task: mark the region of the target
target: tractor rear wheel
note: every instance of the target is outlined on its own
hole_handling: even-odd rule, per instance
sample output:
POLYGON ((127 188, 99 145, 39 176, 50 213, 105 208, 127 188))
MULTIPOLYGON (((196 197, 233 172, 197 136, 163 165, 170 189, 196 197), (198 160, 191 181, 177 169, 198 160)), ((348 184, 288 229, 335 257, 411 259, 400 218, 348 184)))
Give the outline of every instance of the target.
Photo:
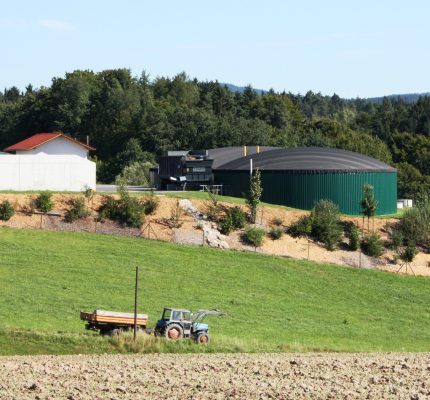
POLYGON ((207 344, 209 341, 209 335, 206 333, 200 333, 196 338, 196 342, 199 344, 207 344))
POLYGON ((178 340, 183 338, 183 331, 182 327, 178 324, 175 324, 175 323, 168 326, 165 331, 165 335, 166 339, 171 340, 178 340))

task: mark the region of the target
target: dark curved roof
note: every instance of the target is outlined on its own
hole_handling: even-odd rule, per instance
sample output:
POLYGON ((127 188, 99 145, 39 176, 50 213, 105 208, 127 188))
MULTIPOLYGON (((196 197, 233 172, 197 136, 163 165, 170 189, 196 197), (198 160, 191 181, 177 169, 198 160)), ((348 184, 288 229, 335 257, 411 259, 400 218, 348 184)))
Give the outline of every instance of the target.
POLYGON ((307 147, 309 148, 280 148, 240 157, 234 160, 219 165, 214 169, 221 170, 249 170, 250 166, 250 159, 253 159, 253 169, 268 170, 285 170, 309 172, 396 172, 396 169, 382 162, 371 157, 354 152, 331 148, 307 147))
MULTIPOLYGON (((208 150, 209 156, 214 159, 214 162, 212 168, 215 169, 219 168, 220 166, 243 157, 244 151, 244 146, 237 146, 233 147, 229 147, 217 148, 208 150)), ((247 155, 253 155, 257 154, 257 146, 246 146, 247 155)), ((260 153, 270 150, 279 149, 279 147, 259 146, 260 153)))

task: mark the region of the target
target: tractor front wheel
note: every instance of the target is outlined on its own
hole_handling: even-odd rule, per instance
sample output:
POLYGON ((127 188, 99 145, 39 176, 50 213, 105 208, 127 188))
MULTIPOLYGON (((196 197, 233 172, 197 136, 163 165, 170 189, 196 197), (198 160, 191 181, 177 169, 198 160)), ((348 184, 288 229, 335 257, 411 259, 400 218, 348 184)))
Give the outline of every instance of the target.
POLYGON ((178 340, 183 338, 183 331, 182 327, 178 324, 172 324, 168 326, 165 331, 165 336, 167 340, 178 340))
POLYGON ((209 341, 209 335, 206 333, 200 333, 196 338, 196 342, 199 344, 207 344, 209 341))

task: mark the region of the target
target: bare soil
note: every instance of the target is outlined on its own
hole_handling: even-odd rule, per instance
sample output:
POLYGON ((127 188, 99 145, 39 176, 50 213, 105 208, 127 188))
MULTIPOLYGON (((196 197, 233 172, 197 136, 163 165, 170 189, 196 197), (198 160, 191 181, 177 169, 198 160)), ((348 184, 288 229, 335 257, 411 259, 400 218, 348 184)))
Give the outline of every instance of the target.
MULTIPOLYGON (((111 221, 96 222, 97 210, 101 203, 102 195, 95 195, 90 205, 91 216, 73 223, 65 223, 62 217, 69 207, 68 202, 75 195, 65 194, 57 194, 53 196, 55 207, 52 212, 59 216, 42 216, 27 213, 34 195, 12 194, 0 194, 0 201, 7 199, 12 202, 18 212, 7 222, 0 221, 0 226, 19 228, 95 232, 107 234, 135 236, 179 243, 201 245, 203 241, 202 233, 196 221, 189 215, 182 215, 180 228, 171 228, 164 222, 169 218, 177 200, 164 196, 157 196, 159 200, 159 206, 155 214, 146 217, 144 226, 140 229, 127 228, 111 221)), ((347 249, 346 238, 344 243, 337 251, 328 251, 317 243, 309 242, 304 238, 294 238, 286 234, 280 240, 272 240, 267 237, 262 247, 257 249, 244 245, 240 239, 240 232, 235 232, 228 237, 227 242, 230 248, 241 251, 257 251, 262 253, 286 257, 365 268, 377 268, 385 271, 419 275, 430 276, 430 254, 419 253, 408 270, 395 263, 393 252, 387 250, 381 258, 377 260, 347 249)), ((307 213, 303 211, 290 210, 280 207, 261 207, 258 213, 257 224, 269 230, 273 218, 277 217, 283 219, 283 227, 289 226, 307 213)), ((371 224, 384 240, 388 240, 386 226, 396 220, 375 219, 371 224)), ((192 204, 204 214, 207 202, 203 200, 191 199, 192 204)), ((343 221, 352 221, 362 228, 363 220, 359 217, 344 217, 343 221)), ((368 229, 366 220, 363 228, 368 229)))
POLYGON ((309 354, 263 354, 171 355, 167 354, 139 355, 66 356, 0 357, 0 399, 142 399, 313 399, 430 399, 430 353, 354 354, 309 354))

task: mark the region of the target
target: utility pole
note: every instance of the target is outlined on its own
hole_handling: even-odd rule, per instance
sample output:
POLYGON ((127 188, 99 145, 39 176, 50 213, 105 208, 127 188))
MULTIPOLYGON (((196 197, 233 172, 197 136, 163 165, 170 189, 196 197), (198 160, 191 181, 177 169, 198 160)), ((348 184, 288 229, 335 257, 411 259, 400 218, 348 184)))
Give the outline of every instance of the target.
POLYGON ((137 333, 137 317, 138 297, 138 280, 139 268, 137 265, 136 269, 135 286, 135 292, 134 311, 134 341, 136 341, 137 333))

